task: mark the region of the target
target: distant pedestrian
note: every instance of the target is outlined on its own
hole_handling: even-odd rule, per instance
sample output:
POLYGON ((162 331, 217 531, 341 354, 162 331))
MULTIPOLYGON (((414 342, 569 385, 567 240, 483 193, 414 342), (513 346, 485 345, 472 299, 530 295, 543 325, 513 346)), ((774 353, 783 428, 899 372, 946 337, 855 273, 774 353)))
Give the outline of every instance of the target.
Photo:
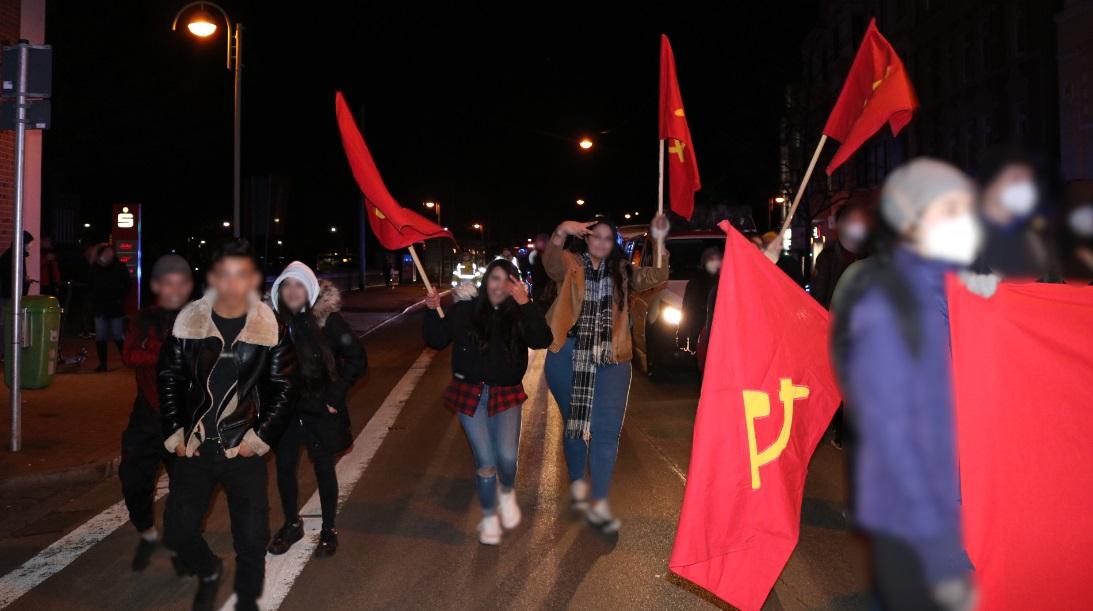
POLYGON ((722 264, 723 255, 720 247, 710 247, 701 252, 698 268, 687 282, 682 301, 682 318, 678 331, 678 340, 693 352, 697 349, 699 337, 706 323, 709 298, 711 289, 717 284, 722 264))
POLYGON ((143 309, 130 323, 125 337, 122 359, 126 366, 135 369, 137 393, 127 427, 122 434, 122 452, 119 473, 124 498, 131 522, 141 536, 131 566, 134 571, 143 571, 149 564, 152 554, 158 546, 159 538, 154 519, 154 496, 160 465, 165 467, 170 477, 175 454, 166 451, 159 412, 160 405, 156 385, 156 367, 162 345, 169 338, 177 313, 188 301, 193 291, 192 268, 184 258, 175 254, 168 254, 159 258, 152 267, 150 286, 157 303, 143 309))
POLYGON ((89 272, 89 279, 92 307, 94 316, 96 345, 99 361, 96 371, 103 372, 107 371, 108 347, 110 341, 114 341, 120 353, 123 349, 124 331, 124 303, 130 289, 130 275, 126 266, 117 260, 114 246, 104 243, 98 250, 89 272))
MULTIPOLYGON (((645 291, 663 284, 668 280, 668 258, 665 252, 659 267, 632 268, 619 245, 617 227, 603 216, 591 222, 565 221, 557 227, 543 254, 546 270, 559 286, 558 295, 547 315, 554 338, 545 365, 547 382, 565 421, 563 445, 569 475, 572 505, 575 510, 583 511, 589 524, 607 533, 617 532, 622 524, 611 512, 607 499, 613 475, 619 442, 627 405, 631 377, 632 342, 628 299, 631 291, 645 291), (566 239, 574 237, 572 252, 565 249, 566 239)), ((668 232, 668 220, 659 214, 650 226, 657 245, 668 232)))
POLYGON ((511 262, 497 258, 486 267, 484 285, 478 290, 471 284, 459 285, 454 291, 457 301, 442 319, 437 313, 441 297, 434 291, 427 296, 426 303, 429 308, 424 320, 424 338, 429 347, 441 349, 453 343, 452 360, 453 378, 445 392, 445 406, 457 413, 474 457, 478 495, 483 514, 478 530, 481 544, 498 545, 502 537, 502 528, 513 529, 521 522, 521 513, 514 490, 520 437, 522 404, 527 399, 522 384, 528 361, 528 349, 545 349, 551 344, 552 335, 541 308, 529 298, 526 287, 511 262))
POLYGON ((348 391, 367 369, 367 357, 363 347, 341 315, 341 292, 331 282, 318 279, 309 267, 297 260, 288 265, 272 285, 269 302, 292 338, 297 360, 298 388, 293 405, 293 414, 282 437, 275 447, 278 489, 285 522, 273 537, 268 549, 272 555, 282 554, 303 537, 303 524, 299 513, 297 471, 302 446, 306 447, 314 468, 321 506, 322 520, 317 556, 334 556, 338 546, 336 519, 339 488, 335 468, 336 456, 350 447, 352 440, 347 401, 348 391))
POLYGON ((186 306, 179 314, 161 354, 158 367, 158 389, 166 448, 176 454, 165 516, 165 545, 177 552, 181 563, 198 575, 198 589, 192 606, 196 610, 213 610, 224 573, 224 562, 213 553, 201 533, 217 485, 225 487, 236 559, 235 576, 236 610, 257 610, 257 600, 263 591, 266 549, 269 542, 269 508, 266 465, 261 456, 278 442, 291 417, 296 368, 292 342, 272 311, 256 294, 262 278, 252 249, 246 240, 235 238, 214 249, 207 277, 208 287, 203 298, 186 306))
POLYGON ((540 233, 535 236, 533 244, 534 248, 529 255, 531 287, 532 285, 531 298, 545 310, 550 308, 557 293, 557 285, 550 277, 543 264, 543 254, 551 237, 545 233, 540 233))
POLYGON ((51 238, 45 236, 40 243, 40 272, 39 276, 40 290, 41 294, 46 295, 59 296, 61 292, 62 282, 60 265, 51 238))
POLYGON ((947 274, 972 263, 983 237, 974 212, 974 191, 968 178, 947 163, 920 157, 896 169, 887 177, 881 196, 881 215, 895 237, 874 255, 851 266, 840 281, 833 300, 833 360, 856 436, 852 447, 854 518, 871 539, 874 586, 881 608, 888 610, 973 609, 975 597, 970 562, 963 548, 954 416, 946 284, 947 274))

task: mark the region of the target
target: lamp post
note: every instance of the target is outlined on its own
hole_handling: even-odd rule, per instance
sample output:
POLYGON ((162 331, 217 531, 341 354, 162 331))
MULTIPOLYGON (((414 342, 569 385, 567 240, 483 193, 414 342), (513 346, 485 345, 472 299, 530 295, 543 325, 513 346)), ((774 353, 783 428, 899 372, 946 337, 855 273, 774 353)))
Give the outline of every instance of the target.
POLYGON ((431 209, 435 212, 437 224, 441 224, 441 217, 440 206, 439 202, 431 201, 427 201, 423 203, 424 207, 431 209))
POLYGON ((235 238, 240 236, 241 220, 241 143, 242 81, 243 64, 241 60, 242 54, 242 37, 243 25, 237 22, 234 26, 226 11, 217 4, 212 2, 197 1, 188 3, 176 13, 171 26, 172 31, 176 31, 180 18, 192 8, 197 7, 191 14, 186 26, 190 33, 200 38, 207 38, 216 32, 219 19, 213 18, 205 8, 210 7, 218 11, 227 28, 226 61, 227 69, 234 73, 233 146, 233 230, 235 238))

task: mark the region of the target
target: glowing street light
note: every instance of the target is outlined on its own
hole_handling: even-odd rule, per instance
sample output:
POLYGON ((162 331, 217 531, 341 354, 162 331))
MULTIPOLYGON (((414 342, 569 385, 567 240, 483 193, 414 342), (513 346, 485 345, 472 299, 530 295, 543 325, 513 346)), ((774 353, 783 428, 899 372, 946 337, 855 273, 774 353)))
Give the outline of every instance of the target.
POLYGON ((783 196, 779 195, 774 198, 774 202, 778 204, 783 204, 786 202, 786 198, 783 196))
POLYGON ((336 233, 337 232, 337 228, 335 226, 331 226, 330 228, 330 232, 332 233, 336 233))
POLYGON ((441 224, 441 207, 439 202, 433 201, 427 201, 423 203, 425 207, 435 211, 437 224, 441 224))
POLYGON ((477 223, 476 223, 472 225, 472 229, 473 228, 477 230, 481 230, 483 227, 481 224, 477 223))
POLYGON ((576 204, 579 206, 583 206, 585 204, 585 200, 580 198, 576 200, 576 204))
POLYGON ((226 228, 233 226, 231 225, 233 224, 229 221, 223 221, 222 226, 226 228))
POLYGON ((91 224, 89 223, 84 223, 84 228, 90 228, 91 226, 91 224))
POLYGON ((198 10, 192 15, 186 28, 194 35, 203 38, 209 37, 216 32, 217 26, 201 5, 198 10))
POLYGON ((593 142, 590 138, 584 137, 579 141, 579 145, 580 149, 585 150, 590 150, 593 146, 593 142))
POLYGON ((631 219, 631 216, 633 216, 629 213, 625 213, 624 216, 625 219, 631 219))

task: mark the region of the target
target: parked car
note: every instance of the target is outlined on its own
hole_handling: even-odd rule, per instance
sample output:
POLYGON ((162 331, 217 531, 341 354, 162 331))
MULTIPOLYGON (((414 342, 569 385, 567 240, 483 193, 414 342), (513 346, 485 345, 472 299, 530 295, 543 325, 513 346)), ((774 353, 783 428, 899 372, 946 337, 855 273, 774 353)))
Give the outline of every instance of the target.
MULTIPOLYGON (((724 249, 725 234, 718 229, 707 229, 673 233, 666 238, 666 248, 670 254, 670 270, 667 284, 659 288, 631 294, 630 301, 634 357, 639 369, 650 375, 667 368, 676 367, 695 368, 695 346, 690 345, 686 338, 679 337, 678 331, 684 316, 683 297, 688 282, 704 271, 699 268, 701 254, 710 247, 724 249)), ((655 266, 653 238, 646 232, 632 234, 623 246, 633 266, 655 266)))

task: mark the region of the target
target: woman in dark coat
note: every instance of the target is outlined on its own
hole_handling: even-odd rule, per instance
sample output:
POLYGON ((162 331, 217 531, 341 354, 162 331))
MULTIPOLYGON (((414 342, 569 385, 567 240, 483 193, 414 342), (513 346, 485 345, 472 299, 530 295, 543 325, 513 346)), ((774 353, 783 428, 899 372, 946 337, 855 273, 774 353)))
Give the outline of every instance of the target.
POLYGON ((107 371, 108 342, 113 341, 121 354, 123 350, 124 334, 124 302, 130 288, 130 275, 127 267, 117 259, 114 247, 108 244, 102 244, 98 249, 89 271, 89 285, 95 325, 95 334, 99 363, 97 371, 103 372, 107 371))
POLYGON ((339 489, 335 468, 336 456, 351 446, 352 440, 346 399, 348 391, 367 369, 367 357, 364 349, 340 314, 341 300, 339 290, 328 282, 318 280, 311 269, 296 260, 290 263, 274 283, 271 292, 271 303, 278 316, 286 325, 293 340, 297 357, 298 389, 294 416, 276 448, 277 481, 285 522, 268 547, 271 554, 282 554, 303 537, 302 521, 299 515, 297 472, 301 445, 305 446, 313 463, 321 502, 322 528, 316 556, 330 556, 336 553, 338 543, 335 522, 339 489))

